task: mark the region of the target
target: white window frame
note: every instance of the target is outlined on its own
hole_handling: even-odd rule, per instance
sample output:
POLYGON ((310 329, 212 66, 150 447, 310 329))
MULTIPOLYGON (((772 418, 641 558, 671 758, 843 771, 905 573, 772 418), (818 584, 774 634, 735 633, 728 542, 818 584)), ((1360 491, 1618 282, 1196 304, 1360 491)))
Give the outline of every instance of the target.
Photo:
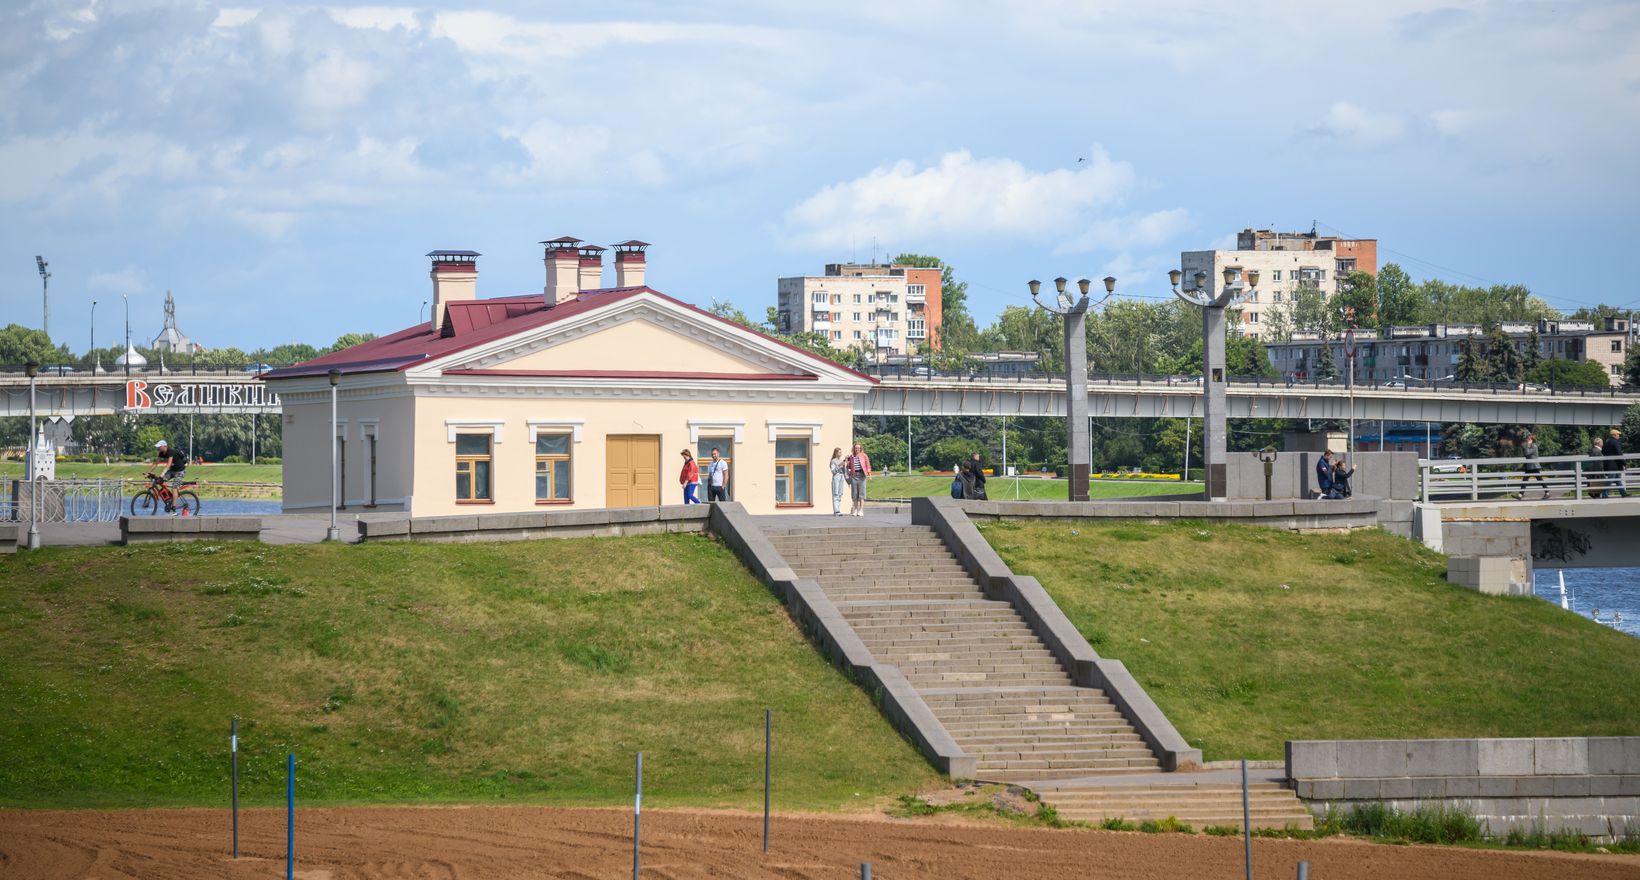
POLYGON ((691 446, 698 444, 703 430, 710 436, 723 436, 725 431, 732 435, 734 445, 743 444, 745 419, 690 419, 688 422, 690 442, 691 446))
POLYGON ((584 420, 578 419, 531 419, 526 421, 528 429, 528 442, 533 449, 539 434, 545 431, 549 433, 571 433, 572 443, 582 443, 582 431, 584 424, 584 420))
POLYGON ((504 420, 488 419, 446 419, 445 423, 447 430, 447 442, 454 445, 458 433, 483 433, 487 428, 492 436, 494 444, 499 444, 503 442, 504 420))
POLYGON ((796 419, 768 419, 766 423, 768 434, 768 441, 772 444, 784 433, 789 440, 806 432, 809 434, 811 446, 818 446, 821 442, 821 430, 824 424, 822 420, 796 419))

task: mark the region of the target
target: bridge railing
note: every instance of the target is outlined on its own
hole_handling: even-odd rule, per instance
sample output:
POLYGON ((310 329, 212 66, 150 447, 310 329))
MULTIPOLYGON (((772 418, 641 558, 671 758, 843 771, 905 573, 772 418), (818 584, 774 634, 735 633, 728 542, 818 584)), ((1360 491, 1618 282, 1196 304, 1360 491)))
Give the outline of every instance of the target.
MULTIPOLYGON (((40 378, 70 378, 121 377, 150 378, 158 376, 236 376, 253 378, 288 365, 260 363, 240 364, 151 364, 143 366, 103 365, 99 372, 95 365, 79 364, 42 364, 39 373, 40 378)), ((25 364, 0 364, 0 376, 19 377, 26 375, 25 364)))
POLYGON ((1421 499, 1426 502, 1534 501, 1552 498, 1574 499, 1627 493, 1632 484, 1639 492, 1640 452, 1621 456, 1559 456, 1535 458, 1419 459, 1421 499), (1537 465, 1538 471, 1527 470, 1528 464, 1537 465))
POLYGON ((112 522, 119 518, 126 496, 126 481, 119 479, 40 480, 36 481, 9 479, 0 486, 0 522, 23 522, 32 520, 39 523, 112 522))

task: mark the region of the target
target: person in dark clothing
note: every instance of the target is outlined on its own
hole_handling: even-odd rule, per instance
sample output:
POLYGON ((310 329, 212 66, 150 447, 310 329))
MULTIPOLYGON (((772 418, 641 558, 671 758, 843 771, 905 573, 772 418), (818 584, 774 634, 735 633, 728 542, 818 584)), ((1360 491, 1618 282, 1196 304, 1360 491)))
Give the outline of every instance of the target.
POLYGON ((969 464, 973 483, 974 498, 981 500, 987 499, 986 487, 986 477, 980 452, 974 452, 971 456, 969 464))
POLYGON ((957 468, 957 475, 961 482, 962 490, 962 495, 964 499, 972 500, 977 498, 974 482, 972 465, 970 461, 962 461, 957 468))
POLYGON ((1340 498, 1348 498, 1352 496, 1352 490, 1349 482, 1356 469, 1341 460, 1334 464, 1332 474, 1335 497, 1340 498))
POLYGON ((1334 498, 1339 497, 1335 492, 1333 454, 1331 450, 1325 450, 1318 461, 1316 467, 1317 486, 1321 498, 1334 498))
POLYGON ((1624 466, 1623 451, 1620 440, 1621 432, 1616 429, 1612 429, 1604 445, 1603 455, 1605 456, 1604 468, 1607 476, 1607 486, 1601 497, 1605 497, 1614 486, 1622 497, 1629 497, 1624 482, 1624 466))
POLYGON ((1544 484, 1544 480, 1541 474, 1541 466, 1537 461, 1539 450, 1534 434, 1528 433, 1522 448, 1522 456, 1527 460, 1524 464, 1523 469, 1524 473, 1521 491, 1515 494, 1516 499, 1523 499, 1526 488, 1531 480, 1536 479, 1544 493, 1544 498, 1548 499, 1549 491, 1544 484))
POLYGON ((174 516, 177 512, 174 505, 174 501, 182 483, 188 463, 188 458, 181 451, 170 449, 167 441, 162 439, 156 443, 156 458, 149 469, 150 473, 161 464, 165 466, 162 478, 170 489, 165 505, 166 512, 174 516))

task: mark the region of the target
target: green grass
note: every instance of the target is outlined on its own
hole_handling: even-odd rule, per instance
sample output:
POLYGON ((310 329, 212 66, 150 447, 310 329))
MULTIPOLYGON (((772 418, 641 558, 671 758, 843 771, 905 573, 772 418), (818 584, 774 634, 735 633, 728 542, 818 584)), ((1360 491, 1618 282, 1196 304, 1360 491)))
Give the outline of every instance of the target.
MULTIPOLYGON (((187 469, 189 478, 204 482, 249 482, 279 484, 282 480, 282 465, 278 464, 194 464, 187 469)), ((77 478, 96 479, 120 478, 136 480, 147 470, 148 464, 139 462, 106 464, 71 462, 58 462, 56 472, 59 479, 77 478)), ((23 463, 15 461, 0 461, 0 478, 17 477, 23 474, 23 463)))
POLYGON ((1182 522, 1167 524, 1044 521, 981 524, 984 534, 1015 572, 1036 576, 1100 655, 1121 659, 1188 741, 1202 748, 1206 759, 1280 759, 1285 740, 1506 736, 1628 735, 1640 728, 1640 700, 1628 699, 1619 683, 1640 681, 1640 641, 1531 597, 1488 597, 1444 582, 1444 557, 1377 530, 1337 536, 1304 536, 1263 528, 1182 522))
POLYGON ((774 709, 776 805, 786 809, 827 809, 861 805, 932 783, 937 775, 882 719, 869 697, 822 660, 771 594, 724 547, 699 534, 459 545, 380 544, 284 546, 200 543, 114 548, 50 548, 0 561, 0 804, 63 807, 227 804, 229 718, 240 718, 242 793, 249 804, 280 801, 286 751, 298 754, 300 796, 309 803, 518 801, 560 804, 629 803, 634 752, 644 750, 646 799, 661 805, 753 807, 760 804, 764 706, 774 709))
MULTIPOLYGON (((870 478, 867 485, 869 497, 875 499, 903 498, 949 494, 952 478, 948 476, 920 476, 882 476, 870 478)), ((1067 481, 1060 479, 1034 478, 990 478, 987 483, 987 494, 993 500, 1013 500, 1016 496, 1021 500, 1065 500, 1067 496, 1067 481)), ((1090 480, 1090 497, 1095 499, 1182 494, 1202 491, 1202 484, 1198 482, 1090 480)))

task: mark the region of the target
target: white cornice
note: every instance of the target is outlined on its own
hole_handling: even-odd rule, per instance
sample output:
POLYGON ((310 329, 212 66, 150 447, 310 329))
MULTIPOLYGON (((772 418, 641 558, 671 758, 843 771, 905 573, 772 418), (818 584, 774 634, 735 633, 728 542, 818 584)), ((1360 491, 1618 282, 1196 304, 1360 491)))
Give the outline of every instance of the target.
POLYGON ((664 400, 691 401, 758 401, 770 403, 796 403, 852 405, 860 393, 852 389, 815 388, 811 382, 805 388, 769 388, 770 383, 752 383, 728 381, 679 383, 674 385, 611 384, 608 380, 590 380, 589 384, 577 385, 531 383, 505 384, 482 381, 493 377, 449 377, 416 384, 413 389, 418 397, 459 397, 483 399, 556 400, 664 400))

